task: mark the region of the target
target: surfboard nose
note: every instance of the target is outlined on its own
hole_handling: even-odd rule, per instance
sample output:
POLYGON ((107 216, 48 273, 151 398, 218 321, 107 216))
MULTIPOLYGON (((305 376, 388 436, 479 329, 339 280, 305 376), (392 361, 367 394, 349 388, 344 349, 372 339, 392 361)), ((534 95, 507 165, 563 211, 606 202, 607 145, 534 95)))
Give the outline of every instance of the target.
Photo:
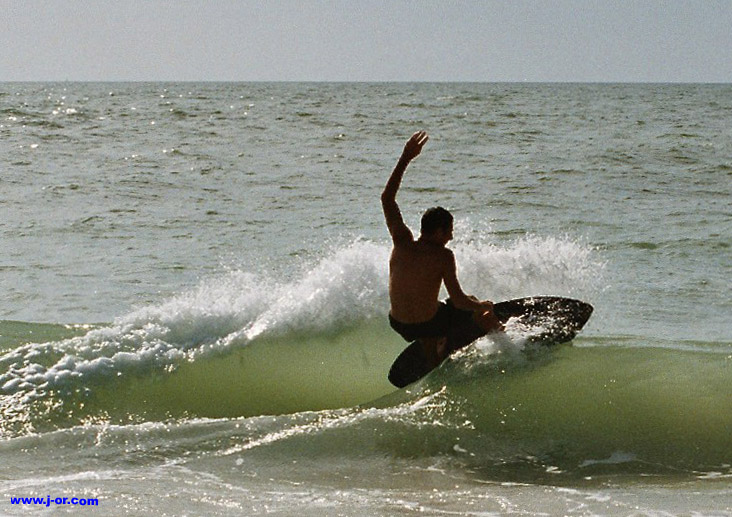
POLYGON ((577 300, 578 304, 576 309, 576 313, 575 320, 579 328, 582 328, 586 323, 588 321, 594 310, 594 307, 588 303, 577 300))
POLYGON ((587 322, 594 310, 591 304, 576 299, 548 296, 538 296, 505 302, 507 315, 519 318, 526 332, 529 343, 550 346, 571 341, 587 322))

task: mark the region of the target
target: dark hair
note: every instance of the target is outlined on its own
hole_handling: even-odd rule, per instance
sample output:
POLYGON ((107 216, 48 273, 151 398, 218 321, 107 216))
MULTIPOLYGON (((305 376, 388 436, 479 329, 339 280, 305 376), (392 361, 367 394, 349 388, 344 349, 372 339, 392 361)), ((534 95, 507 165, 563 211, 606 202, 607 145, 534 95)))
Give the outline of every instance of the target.
POLYGON ((421 233, 427 235, 433 234, 437 230, 442 229, 446 231, 449 230, 453 222, 453 216, 449 211, 441 207, 433 207, 426 210, 421 219, 421 233))

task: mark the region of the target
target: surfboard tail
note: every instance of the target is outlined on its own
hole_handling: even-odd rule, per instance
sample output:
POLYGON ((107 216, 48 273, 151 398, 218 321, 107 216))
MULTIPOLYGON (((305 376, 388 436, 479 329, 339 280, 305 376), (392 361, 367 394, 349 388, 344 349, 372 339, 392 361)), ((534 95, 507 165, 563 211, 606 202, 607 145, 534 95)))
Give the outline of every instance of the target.
POLYGON ((390 383, 398 388, 402 388, 420 379, 429 373, 432 369, 429 365, 422 346, 419 341, 415 341, 406 347, 399 357, 391 366, 388 376, 390 383))

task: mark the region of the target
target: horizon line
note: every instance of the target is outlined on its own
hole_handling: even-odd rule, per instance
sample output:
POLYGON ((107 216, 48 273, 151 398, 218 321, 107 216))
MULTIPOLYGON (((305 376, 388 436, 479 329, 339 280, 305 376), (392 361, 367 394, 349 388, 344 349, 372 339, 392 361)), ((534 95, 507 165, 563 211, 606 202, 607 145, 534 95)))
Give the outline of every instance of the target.
POLYGON ((41 83, 83 83, 90 84, 97 83, 101 84, 170 83, 255 84, 274 84, 278 83, 305 84, 515 84, 525 84, 590 85, 632 85, 636 84, 643 85, 731 85, 732 81, 697 81, 675 80, 669 81, 647 80, 538 80, 312 80, 286 79, 272 80, 208 79, 29 79, 14 79, 6 80, 0 79, 0 84, 41 83))

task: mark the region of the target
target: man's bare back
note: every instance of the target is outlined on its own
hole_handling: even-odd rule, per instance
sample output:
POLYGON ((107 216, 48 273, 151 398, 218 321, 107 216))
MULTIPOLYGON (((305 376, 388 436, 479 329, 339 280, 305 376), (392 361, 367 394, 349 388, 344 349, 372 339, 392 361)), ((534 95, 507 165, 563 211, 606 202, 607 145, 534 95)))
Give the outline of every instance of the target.
POLYGON ((427 321, 437 313, 439 291, 449 264, 449 250, 442 246, 419 240, 394 245, 390 260, 389 288, 391 303, 391 314, 397 320, 406 323, 415 323, 427 321))
POLYGON ((407 340, 414 336, 422 340, 427 352, 438 362, 444 358, 446 332, 442 331, 444 320, 440 315, 440 310, 445 304, 439 302, 439 291, 443 281, 450 297, 451 306, 459 310, 472 311, 476 322, 487 331, 500 330, 501 326, 493 314, 491 301, 481 301, 464 293, 458 281, 454 254, 445 246, 453 237, 452 215, 446 210, 439 207, 428 210, 423 216, 420 237, 415 240, 411 231, 404 222, 396 200, 396 196, 404 174, 410 162, 419 155, 428 138, 426 132, 417 132, 407 141, 404 150, 381 195, 382 206, 390 234, 394 245, 389 264, 390 319, 393 327, 407 340))

